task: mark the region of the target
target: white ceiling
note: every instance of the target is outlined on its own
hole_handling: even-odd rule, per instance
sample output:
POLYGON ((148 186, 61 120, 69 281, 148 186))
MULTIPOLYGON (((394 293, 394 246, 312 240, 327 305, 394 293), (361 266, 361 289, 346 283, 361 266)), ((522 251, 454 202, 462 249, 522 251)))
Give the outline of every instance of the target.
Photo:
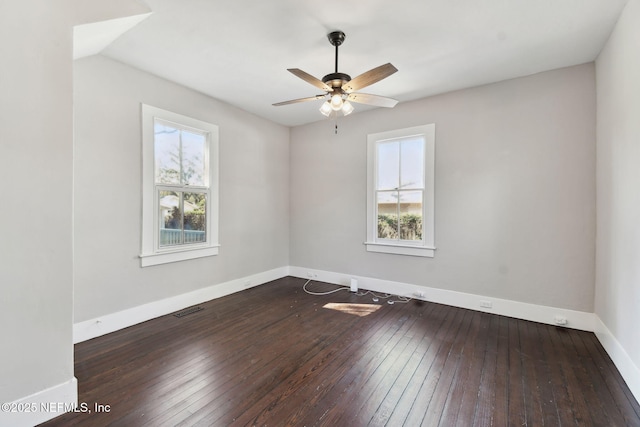
MULTIPOLYGON (((346 39, 340 50, 339 71, 354 76, 390 61, 400 72, 361 91, 407 101, 441 93, 592 61, 600 51, 627 0, 280 0, 145 0, 153 13, 102 50, 103 55, 181 84, 278 123, 293 126, 324 119, 318 111, 321 101, 275 107, 271 103, 315 95, 322 92, 288 72, 286 68, 299 68, 319 78, 334 71, 334 47, 329 44, 325 34, 335 30, 345 31, 346 39)), ((355 103, 356 113, 371 108, 355 103)))

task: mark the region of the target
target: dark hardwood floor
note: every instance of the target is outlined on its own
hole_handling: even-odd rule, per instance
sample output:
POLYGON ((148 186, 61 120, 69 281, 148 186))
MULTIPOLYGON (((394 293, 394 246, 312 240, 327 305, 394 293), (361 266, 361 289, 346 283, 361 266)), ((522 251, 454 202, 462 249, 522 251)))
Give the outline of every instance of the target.
MULTIPOLYGON (((569 426, 640 426, 640 408, 594 334, 419 301, 392 304, 343 291, 324 296, 312 296, 302 291, 303 279, 287 278, 199 305, 205 309, 181 318, 170 315, 75 345, 75 374, 79 383, 79 401, 89 413, 68 413, 42 425, 46 426, 323 426, 569 426), (103 405, 103 412, 96 412, 96 405, 103 405)), ((309 288, 315 291, 334 289, 331 285, 311 282, 309 288)))

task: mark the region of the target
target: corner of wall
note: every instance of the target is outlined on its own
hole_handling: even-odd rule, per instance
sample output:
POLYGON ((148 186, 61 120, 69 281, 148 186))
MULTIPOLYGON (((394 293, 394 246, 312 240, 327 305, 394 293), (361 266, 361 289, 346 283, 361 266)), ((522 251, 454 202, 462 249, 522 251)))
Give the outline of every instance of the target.
POLYGON ((260 285, 289 275, 289 266, 275 269, 217 284, 173 297, 145 304, 128 309, 73 324, 73 338, 74 344, 107 334, 140 323, 201 303, 260 285))
POLYGON ((22 398, 16 401, 9 403, 3 403, 2 411, 0 413, 0 425, 4 426, 25 427, 29 427, 37 425, 61 415, 67 412, 76 411, 80 411, 84 406, 80 407, 78 404, 78 392, 77 379, 74 377, 63 383, 22 398))
POLYGON ((632 359, 621 344, 597 315, 595 315, 595 324, 594 333, 617 368, 624 379, 627 385, 637 401, 640 401, 640 368, 636 366, 632 359))

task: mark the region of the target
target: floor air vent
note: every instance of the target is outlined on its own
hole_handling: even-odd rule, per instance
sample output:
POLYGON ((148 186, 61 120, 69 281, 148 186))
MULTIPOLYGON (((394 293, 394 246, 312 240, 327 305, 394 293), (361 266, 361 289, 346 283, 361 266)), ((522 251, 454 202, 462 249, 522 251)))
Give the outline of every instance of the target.
POLYGON ((192 307, 181 311, 174 314, 175 317, 180 318, 203 310, 203 308, 201 307, 192 307))

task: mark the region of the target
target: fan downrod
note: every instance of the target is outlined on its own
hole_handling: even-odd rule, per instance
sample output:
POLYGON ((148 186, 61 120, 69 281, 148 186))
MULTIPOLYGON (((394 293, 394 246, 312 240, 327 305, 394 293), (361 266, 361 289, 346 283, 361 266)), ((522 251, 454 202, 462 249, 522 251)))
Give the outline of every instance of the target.
POLYGON ((344 32, 340 31, 334 31, 327 35, 329 41, 331 45, 335 46, 335 72, 327 75, 323 77, 322 81, 334 89, 334 91, 341 87, 352 79, 350 76, 346 74, 338 72, 338 47, 344 42, 345 38, 344 32))

